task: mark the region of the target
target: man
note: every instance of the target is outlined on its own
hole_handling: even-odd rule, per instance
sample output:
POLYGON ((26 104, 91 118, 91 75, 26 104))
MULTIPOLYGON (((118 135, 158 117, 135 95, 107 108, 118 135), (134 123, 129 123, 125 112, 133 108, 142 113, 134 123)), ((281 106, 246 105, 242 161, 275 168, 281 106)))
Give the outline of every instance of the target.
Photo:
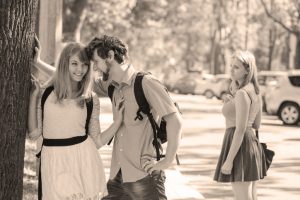
POLYGON ((118 38, 104 35, 100 38, 95 38, 88 44, 87 49, 89 56, 94 63, 94 69, 102 74, 102 79, 94 85, 94 90, 98 93, 108 93, 108 87, 111 83, 115 87, 112 98, 112 105, 113 115, 116 115, 116 103, 120 98, 124 98, 124 119, 122 124, 115 136, 114 140, 110 172, 110 179, 107 184, 108 195, 102 199, 107 200, 163 200, 167 199, 164 185, 165 179, 165 175, 163 170, 168 168, 174 159, 178 148, 181 135, 182 123, 182 119, 175 106, 164 87, 157 79, 150 75, 145 75, 142 82, 142 87, 153 114, 155 118, 164 118, 167 125, 166 127, 168 140, 165 157, 157 162, 154 161, 156 157, 155 149, 153 145, 153 131, 151 125, 147 116, 143 114, 143 120, 135 120, 138 107, 135 97, 134 90, 134 83, 137 73, 129 61, 128 54, 128 50, 123 42, 118 38))

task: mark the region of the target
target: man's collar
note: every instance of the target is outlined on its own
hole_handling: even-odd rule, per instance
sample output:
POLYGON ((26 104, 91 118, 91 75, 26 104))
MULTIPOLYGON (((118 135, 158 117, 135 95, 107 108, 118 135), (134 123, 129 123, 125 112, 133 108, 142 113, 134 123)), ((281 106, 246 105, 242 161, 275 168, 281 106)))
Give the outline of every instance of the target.
POLYGON ((110 83, 116 87, 116 88, 120 88, 124 86, 125 85, 129 85, 129 87, 132 83, 134 78, 134 76, 136 73, 136 71, 135 70, 131 64, 126 64, 124 65, 128 65, 128 66, 124 72, 123 71, 122 78, 120 84, 114 81, 113 81, 110 83))

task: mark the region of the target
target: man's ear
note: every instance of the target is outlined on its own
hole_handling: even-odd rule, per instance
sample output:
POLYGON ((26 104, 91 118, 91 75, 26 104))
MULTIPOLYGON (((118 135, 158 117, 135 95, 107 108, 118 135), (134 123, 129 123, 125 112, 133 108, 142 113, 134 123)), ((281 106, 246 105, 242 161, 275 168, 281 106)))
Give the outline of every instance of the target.
POLYGON ((109 50, 108 54, 108 58, 107 58, 109 62, 113 61, 114 59, 114 51, 113 50, 109 50))

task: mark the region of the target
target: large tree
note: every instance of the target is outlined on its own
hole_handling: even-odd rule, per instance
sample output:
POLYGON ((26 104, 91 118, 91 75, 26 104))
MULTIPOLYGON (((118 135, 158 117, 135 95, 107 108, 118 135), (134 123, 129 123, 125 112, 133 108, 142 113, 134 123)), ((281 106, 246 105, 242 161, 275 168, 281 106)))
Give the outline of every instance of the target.
POLYGON ((1 0, 0 3, 0 94, 0 111, 1 109, 0 119, 0 199, 7 200, 11 199, 14 200, 22 199, 23 177, 24 157, 25 135, 27 127, 27 114, 30 86, 30 67, 33 56, 34 33, 36 17, 37 5, 38 0, 1 0))

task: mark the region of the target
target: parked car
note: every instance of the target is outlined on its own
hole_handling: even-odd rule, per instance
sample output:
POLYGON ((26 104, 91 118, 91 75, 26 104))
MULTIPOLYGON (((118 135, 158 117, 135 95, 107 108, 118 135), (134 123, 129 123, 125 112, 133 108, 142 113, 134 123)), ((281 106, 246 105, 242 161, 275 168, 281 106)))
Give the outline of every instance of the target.
POLYGON ((171 90, 172 91, 176 93, 185 94, 203 94, 201 90, 199 90, 199 87, 203 87, 202 86, 207 84, 209 79, 210 79, 213 77, 210 75, 198 73, 192 73, 186 75, 181 78, 176 82, 171 90))
POLYGON ((267 85, 267 83, 271 81, 276 80, 278 76, 282 76, 282 75, 287 73, 283 71, 260 71, 258 74, 258 81, 260 88, 260 90, 263 102, 263 111, 266 111, 265 98, 265 93, 267 85))
POLYGON ((281 120, 282 120, 284 124, 290 125, 294 125, 299 123, 300 117, 300 70, 295 71, 284 72, 280 72, 282 73, 276 75, 272 80, 268 81, 265 91, 265 96, 266 110, 268 114, 278 115, 281 120))
POLYGON ((218 98, 219 99, 223 99, 228 92, 230 83, 231 83, 230 76, 226 74, 220 74, 213 76, 214 75, 209 75, 205 82, 202 84, 198 85, 196 89, 196 93, 204 95, 206 98, 210 99, 214 97, 218 98))
POLYGON ((229 92, 229 87, 231 83, 230 75, 228 74, 217 74, 215 78, 215 82, 216 83, 212 84, 212 89, 214 93, 214 94, 218 99, 223 100, 225 97, 229 92))

